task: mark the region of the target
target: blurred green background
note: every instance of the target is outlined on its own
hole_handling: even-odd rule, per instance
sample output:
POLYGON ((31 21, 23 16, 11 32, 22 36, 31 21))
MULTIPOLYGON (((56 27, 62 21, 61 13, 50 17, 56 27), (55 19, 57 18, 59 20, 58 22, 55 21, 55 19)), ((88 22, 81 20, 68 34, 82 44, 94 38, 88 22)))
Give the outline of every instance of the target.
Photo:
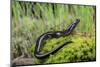
POLYGON ((17 1, 13 0, 12 2, 11 9, 12 18, 11 22, 12 26, 12 39, 11 50, 12 60, 22 55, 23 54, 27 55, 27 57, 31 57, 34 58, 34 64, 58 63, 69 62, 73 62, 90 61, 95 61, 96 59, 96 52, 95 33, 95 28, 96 12, 95 14, 96 7, 94 6, 79 5, 65 4, 47 3, 31 2, 17 1), (76 18, 80 17, 80 22, 72 34, 69 36, 58 38, 59 39, 54 38, 47 40, 44 46, 41 50, 43 52, 49 51, 53 48, 57 46, 59 45, 57 44, 61 44, 69 39, 73 41, 74 43, 68 45, 59 50, 56 54, 52 55, 51 55, 47 58, 43 60, 40 60, 34 57, 34 49, 36 42, 37 39, 42 33, 50 31, 62 31, 66 29, 76 18))

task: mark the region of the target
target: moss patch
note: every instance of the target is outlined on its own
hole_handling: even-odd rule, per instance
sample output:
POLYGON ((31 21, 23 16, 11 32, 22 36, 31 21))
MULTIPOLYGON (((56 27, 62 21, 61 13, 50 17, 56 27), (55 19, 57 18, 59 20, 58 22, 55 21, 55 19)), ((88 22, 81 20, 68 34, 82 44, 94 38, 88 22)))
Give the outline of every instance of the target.
POLYGON ((73 43, 67 44, 55 53, 56 54, 51 55, 47 58, 41 60, 36 58, 35 59, 35 64, 44 64, 57 63, 72 62, 78 62, 91 61, 95 61, 96 59, 96 50, 95 52, 96 49, 95 36, 88 37, 77 35, 72 35, 64 37, 50 39, 46 40, 45 43, 42 48, 41 51, 42 52, 44 53, 50 51, 57 46, 61 45, 62 44, 67 41, 71 41, 69 40, 73 41, 73 43))

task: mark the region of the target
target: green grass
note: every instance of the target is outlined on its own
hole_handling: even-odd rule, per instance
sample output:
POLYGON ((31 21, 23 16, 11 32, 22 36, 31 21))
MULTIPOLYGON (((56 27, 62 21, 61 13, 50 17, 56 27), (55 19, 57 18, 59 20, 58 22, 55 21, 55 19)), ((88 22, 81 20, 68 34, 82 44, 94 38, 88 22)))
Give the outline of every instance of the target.
MULTIPOLYGON (((12 42, 11 49, 12 57, 13 59, 20 56, 23 53, 27 54, 29 56, 34 57, 34 53, 33 55, 35 44, 37 39, 42 33, 50 31, 62 31, 66 29, 76 18, 80 17, 80 22, 77 27, 74 31, 72 35, 76 33, 83 33, 86 35, 90 34, 92 37, 92 38, 88 36, 87 37, 83 36, 67 36, 69 37, 68 39, 66 35, 66 37, 62 37, 57 39, 53 38, 55 39, 50 40, 50 44, 49 41, 49 40, 47 40, 47 44, 44 45, 47 46, 43 48, 42 49, 42 50, 44 53, 47 48, 46 47, 51 47, 48 50, 48 51, 52 49, 52 48, 57 46, 58 45, 53 45, 57 42, 63 43, 63 41, 67 41, 69 38, 74 39, 73 40, 75 39, 75 43, 72 44, 67 47, 68 46, 66 46, 59 51, 55 55, 51 55, 48 59, 45 59, 46 61, 42 63, 52 63, 67 62, 73 62, 95 60, 95 25, 95 6, 92 6, 76 5, 58 4, 44 3, 24 2, 20 1, 21 2, 13 0, 12 3, 11 10, 12 8, 12 42), (84 54, 80 55, 85 50, 87 54, 87 55, 84 54), (88 44, 84 43, 83 41, 89 42, 88 44), (34 9, 34 13, 32 13, 32 9, 34 9), (80 57, 84 58, 82 59, 78 58, 80 57), (79 50, 81 46, 81 48, 83 49, 79 50), (94 51, 89 51, 91 49, 94 51), (78 57, 76 60, 75 57, 78 57), (74 52, 75 50, 78 52, 74 52), (69 51, 73 51, 73 52, 69 52, 69 51), (61 54, 61 55, 58 54, 62 53, 61 54), (82 42, 80 42, 81 40, 82 42), (86 51, 85 49, 86 47, 86 51), (66 51, 66 55, 65 53, 66 51), (59 62, 58 61, 59 59, 59 62)), ((36 64, 41 64, 40 60, 37 60, 36 58, 36 64)))

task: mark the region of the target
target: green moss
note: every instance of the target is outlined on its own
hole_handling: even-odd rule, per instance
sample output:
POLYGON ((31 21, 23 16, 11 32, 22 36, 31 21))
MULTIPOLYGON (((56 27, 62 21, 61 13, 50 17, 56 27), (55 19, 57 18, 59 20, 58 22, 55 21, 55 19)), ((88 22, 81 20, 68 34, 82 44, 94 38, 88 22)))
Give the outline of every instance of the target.
POLYGON ((57 46, 63 44, 65 42, 70 40, 74 42, 72 43, 71 43, 67 45, 67 44, 57 52, 55 54, 51 55, 47 58, 43 59, 42 60, 38 59, 35 58, 36 64, 43 64, 56 63, 71 62, 75 62, 90 61, 95 61, 96 60, 96 56, 95 53, 96 55, 95 50, 96 50, 95 47, 95 37, 94 36, 92 37, 86 37, 77 35, 73 35, 73 37, 71 34, 70 36, 62 37, 57 39, 55 38, 47 40, 41 50, 41 52, 44 52, 42 53, 50 51, 57 46))

